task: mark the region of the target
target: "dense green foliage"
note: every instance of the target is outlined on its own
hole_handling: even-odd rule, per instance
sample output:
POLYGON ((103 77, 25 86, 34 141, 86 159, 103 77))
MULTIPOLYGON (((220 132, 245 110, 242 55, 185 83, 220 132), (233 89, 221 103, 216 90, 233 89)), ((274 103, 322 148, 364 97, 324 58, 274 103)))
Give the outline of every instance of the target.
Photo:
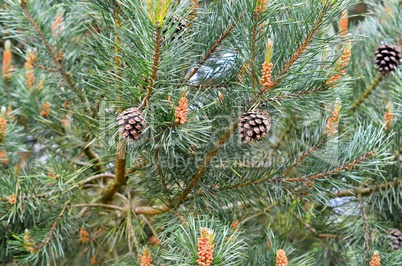
POLYGON ((3 42, 3 74, 0 86, 0 156, 0 254, 3 264, 36 265, 139 265, 138 254, 150 252, 154 265, 198 265, 197 242, 203 228, 213 229, 214 257, 213 265, 274 265, 278 248, 286 251, 290 265, 367 265, 375 251, 379 251, 383 265, 402 265, 402 250, 388 251, 387 228, 402 228, 401 190, 400 186, 402 133, 402 77, 400 68, 387 75, 382 75, 374 68, 374 53, 382 42, 402 48, 402 2, 394 0, 368 4, 369 13, 363 22, 349 27, 349 35, 339 22, 356 2, 347 0, 222 0, 218 1, 164 0, 30 1, 5 0, 0 15, 3 42), (271 117, 271 130, 266 138, 248 143, 240 142, 238 123, 240 115, 251 110, 264 110, 271 117), (128 141, 119 133, 118 114, 129 107, 139 107, 143 113, 145 129, 138 141, 128 141), (261 80, 263 62, 272 63, 271 79, 265 86, 261 80), (187 99, 186 118, 178 123, 178 109, 187 99), (7 50, 13 52, 12 69, 8 68, 7 50), (1 119, 6 122, 5 139, 1 138, 1 119))

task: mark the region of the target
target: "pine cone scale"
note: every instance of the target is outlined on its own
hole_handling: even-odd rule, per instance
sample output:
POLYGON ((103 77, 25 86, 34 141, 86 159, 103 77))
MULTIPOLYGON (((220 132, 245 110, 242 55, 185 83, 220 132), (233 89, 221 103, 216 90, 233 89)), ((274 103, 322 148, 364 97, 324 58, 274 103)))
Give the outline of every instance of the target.
POLYGON ((270 117, 267 112, 257 111, 248 111, 242 115, 239 119, 239 132, 240 138, 243 142, 247 143, 254 139, 256 140, 260 140, 267 135, 268 130, 269 131, 271 123, 270 122, 270 117))
POLYGON ((143 129, 145 128, 144 121, 145 123, 145 119, 140 109, 135 107, 134 107, 124 110, 117 118, 120 132, 122 132, 122 136, 129 139, 130 140, 137 140, 139 139, 143 129))

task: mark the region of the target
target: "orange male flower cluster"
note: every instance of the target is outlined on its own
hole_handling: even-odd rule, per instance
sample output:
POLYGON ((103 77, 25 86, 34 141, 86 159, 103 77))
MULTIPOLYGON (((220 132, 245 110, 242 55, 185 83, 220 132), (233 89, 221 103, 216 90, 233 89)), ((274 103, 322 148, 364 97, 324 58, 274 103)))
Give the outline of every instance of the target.
POLYGON ((35 252, 35 245, 36 245, 35 241, 31 239, 30 233, 28 229, 25 229, 24 238, 24 248, 29 252, 32 254, 35 252))
POLYGON ((381 261, 380 256, 378 252, 379 251, 375 251, 374 255, 373 255, 371 260, 369 264, 371 266, 381 266, 381 261))
POLYGON ((35 79, 33 67, 33 63, 35 62, 36 58, 36 52, 34 51, 28 51, 27 54, 27 60, 25 63, 25 71, 26 75, 27 83, 28 88, 31 89, 33 86, 35 79))
POLYGON ((332 84, 339 80, 345 72, 345 69, 348 64, 350 60, 351 54, 351 49, 350 45, 347 45, 347 46, 343 51, 342 55, 337 63, 336 62, 335 69, 338 73, 333 75, 327 82, 327 84, 332 84))
POLYGON ((14 195, 10 195, 9 198, 9 203, 13 205, 14 203, 15 205, 16 200, 16 196, 14 195))
POLYGON ((49 116, 51 108, 50 109, 50 104, 49 102, 45 102, 42 107, 42 109, 40 115, 45 118, 47 118, 49 116))
POLYGON ((284 250, 280 249, 281 250, 277 250, 276 257, 276 266, 287 266, 288 262, 287 258, 286 253, 284 250))
POLYGON ((96 257, 95 255, 92 255, 90 260, 90 264, 92 265, 96 265, 97 264, 96 257))
POLYGON ((272 63, 267 63, 267 61, 265 61, 262 65, 262 75, 260 79, 260 83, 262 84, 262 91, 264 92, 268 90, 272 84, 271 77, 272 73, 273 65, 272 63))
POLYGON ((5 49, 3 53, 3 59, 2 74, 3 80, 7 82, 8 81, 10 80, 12 69, 13 71, 13 66, 11 65, 12 61, 11 42, 10 40, 6 40, 4 45, 5 49))
POLYGON ((4 107, 1 108, 0 119, 0 143, 3 142, 6 136, 7 120, 5 119, 6 115, 6 108, 4 107))
POLYGON ((90 242, 89 241, 89 235, 88 231, 85 228, 81 228, 79 232, 81 242, 84 243, 90 242))
POLYGON ((151 266, 152 260, 151 255, 146 247, 143 251, 143 254, 139 253, 138 255, 138 259, 140 262, 140 266, 151 266))
POLYGON ((255 11, 258 14, 260 14, 264 12, 265 11, 268 4, 269 0, 257 0, 255 11))
POLYGON ((187 122, 188 120, 187 116, 188 104, 188 99, 184 96, 180 98, 179 103, 175 110, 175 123, 178 124, 183 124, 187 122))
POLYGON ((197 253, 199 258, 197 261, 199 265, 200 266, 209 266, 211 265, 213 260, 214 244, 213 245, 214 236, 213 231, 206 228, 202 228, 201 231, 201 238, 198 238, 198 245, 197 243, 198 249, 198 253, 197 253))
POLYGON ((328 118, 326 126, 324 131, 324 135, 326 135, 329 137, 333 135, 337 132, 340 119, 340 114, 339 112, 341 107, 341 103, 339 98, 337 98, 335 103, 335 107, 330 118, 328 118))
MULTIPOLYGON (((387 111, 385 113, 383 121, 383 125, 385 130, 389 130, 392 126, 393 124, 394 114, 392 112, 392 107, 393 107, 391 103, 390 102, 387 106, 387 111)), ((0 135, 1 137, 1 133, 0 135)))
POLYGON ((56 37, 58 35, 62 35, 64 29, 63 26, 63 12, 61 11, 60 10, 57 14, 55 19, 53 23, 51 29, 53 38, 54 37, 56 37))

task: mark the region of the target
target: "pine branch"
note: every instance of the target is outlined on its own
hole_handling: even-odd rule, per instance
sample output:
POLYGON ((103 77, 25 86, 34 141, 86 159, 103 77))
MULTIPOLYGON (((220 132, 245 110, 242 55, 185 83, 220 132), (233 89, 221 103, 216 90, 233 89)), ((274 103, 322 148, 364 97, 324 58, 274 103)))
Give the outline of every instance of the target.
POLYGON ((179 196, 175 202, 175 206, 177 206, 181 204, 186 199, 188 195, 196 184, 198 184, 199 181, 201 177, 209 165, 211 160, 216 154, 221 146, 228 140, 233 132, 237 129, 238 125, 238 123, 234 123, 226 133, 221 137, 219 141, 214 144, 214 146, 209 152, 206 156, 203 161, 199 166, 197 171, 195 174, 192 178, 192 180, 189 185, 185 188, 181 195, 179 196))
POLYGON ((367 158, 376 155, 375 151, 371 151, 345 165, 340 166, 334 169, 316 174, 307 176, 303 176, 294 178, 271 178, 267 176, 258 180, 253 181, 245 182, 232 186, 219 188, 220 189, 231 189, 243 187, 256 185, 264 182, 275 183, 279 183, 286 182, 290 183, 307 181, 317 179, 319 179, 335 174, 344 170, 348 170, 354 167, 361 162, 367 158))
POLYGON ((157 170, 159 176, 161 181, 161 185, 162 191, 166 192, 167 190, 167 183, 165 181, 163 177, 163 172, 160 163, 159 153, 159 149, 157 148, 156 148, 154 153, 155 163, 157 170))
POLYGON ((83 150, 86 155, 91 162, 93 162, 92 167, 93 169, 94 167, 95 172, 103 172, 106 170, 101 166, 103 163, 97 154, 88 146, 83 149, 83 150))
POLYGON ((70 203, 72 199, 69 199, 64 205, 63 209, 61 211, 56 218, 51 227, 49 232, 46 235, 42 241, 35 246, 35 251, 37 252, 39 251, 46 246, 46 245, 50 240, 58 225, 65 210, 70 203))
POLYGON ((160 204, 162 205, 150 206, 144 206, 136 207, 135 209, 135 213, 137 214, 141 214, 151 216, 161 214, 170 210, 170 207, 165 204, 160 204))
POLYGON ((253 91, 255 92, 257 88, 257 76, 255 72, 256 62, 256 48, 257 38, 258 18, 258 13, 254 11, 253 16, 254 23, 252 31, 252 35, 251 42, 252 40, 251 55, 251 62, 253 67, 251 68, 252 84, 253 91))
POLYGON ((282 176, 286 176, 294 167, 300 163, 308 156, 314 151, 319 149, 325 142, 328 139, 324 136, 321 136, 320 140, 319 142, 304 153, 289 167, 286 169, 282 176))
POLYGON ((332 88, 331 86, 324 86, 320 88, 316 88, 306 91, 301 91, 288 94, 280 93, 279 93, 275 96, 267 100, 270 102, 273 102, 278 101, 284 99, 290 99, 299 97, 303 95, 307 95, 315 93, 323 92, 328 90, 332 88))
POLYGON ((383 77, 384 76, 380 73, 372 83, 366 90, 359 99, 358 99, 353 103, 352 107, 349 112, 349 115, 353 114, 356 110, 363 102, 374 90, 378 84, 379 84, 383 77))
POLYGON ((348 170, 354 167, 363 161, 367 158, 372 156, 376 156, 376 153, 373 151, 371 151, 367 153, 349 163, 345 165, 340 166, 334 169, 324 172, 308 176, 304 176, 300 177, 292 178, 272 179, 272 181, 267 180, 267 181, 272 182, 278 181, 285 182, 298 182, 316 179, 320 179, 324 177, 332 175, 344 170, 348 170))
POLYGON ((309 44, 312 40, 315 35, 319 30, 325 14, 325 9, 322 9, 318 16, 318 17, 313 27, 312 31, 308 34, 306 38, 300 45, 289 60, 283 67, 280 71, 276 79, 272 81, 272 83, 266 91, 268 91, 275 87, 281 80, 285 74, 286 74, 307 48, 309 44))
POLYGON ((315 237, 319 238, 332 239, 336 239, 340 238, 340 235, 336 234, 323 233, 319 233, 313 226, 306 222, 303 218, 296 214, 294 214, 294 215, 301 224, 312 233, 315 237))
POLYGON ((126 139, 121 137, 119 142, 117 146, 116 162, 115 173, 115 179, 111 182, 108 185, 104 190, 102 194, 102 201, 105 202, 111 201, 114 197, 119 188, 125 185, 127 180, 126 177, 126 169, 125 171, 126 161, 125 155, 126 149, 126 139))
POLYGON ((78 207, 99 207, 109 209, 122 211, 125 210, 121 207, 114 205, 107 204, 95 203, 88 203, 84 204, 76 204, 73 206, 78 207))
POLYGON ((105 173, 100 173, 102 174, 98 174, 88 178, 80 182, 80 185, 84 184, 89 183, 97 179, 104 178, 114 178, 115 176, 116 175, 105 173))
MULTIPOLYGON (((51 72, 58 72, 58 69, 45 66, 37 64, 38 63, 33 63, 33 66, 40 69, 51 72)), ((68 74, 67 72, 66 74, 68 74)))
MULTIPOLYGON (((225 29, 225 30, 222 34, 215 42, 209 50, 205 55, 198 63, 196 67, 190 72, 186 78, 188 80, 189 80, 197 73, 200 68, 213 53, 228 35, 233 29, 236 25, 236 23, 235 22, 225 29)), ((237 22, 238 21, 241 19, 242 15, 241 15, 237 18, 237 22)))
MULTIPOLYGON (((366 211, 362 197, 363 196, 359 193, 358 192, 357 198, 359 202, 359 205, 361 209, 365 226, 364 227, 365 232, 364 236, 365 244, 365 249, 368 255, 370 252, 369 240, 371 237, 370 228, 366 211)), ((361 188, 361 185, 358 187, 361 188)))
POLYGON ((150 82, 147 89, 147 95, 144 99, 141 105, 144 109, 152 95, 153 90, 157 75, 160 58, 160 52, 162 43, 161 40, 161 26, 157 24, 156 28, 155 41, 155 49, 153 59, 152 71, 151 76, 150 82))
MULTIPOLYGON (((126 185, 126 159, 125 155, 126 151, 126 139, 122 135, 121 131, 119 134, 119 141, 116 148, 117 149, 115 171, 115 177, 114 181, 109 183, 102 193, 102 201, 105 202, 111 201, 119 188, 126 185)), ((120 50, 119 46, 120 38, 116 29, 114 33, 115 43, 114 48, 116 53, 115 60, 115 70, 117 73, 121 68, 120 50)), ((114 1, 114 19, 116 24, 116 28, 121 26, 120 9, 120 5, 118 1, 114 1)), ((121 75, 118 73, 115 76, 117 81, 121 81, 121 75)), ((122 108, 119 108, 119 111, 122 112, 122 108)))
POLYGON ((82 96, 81 92, 77 87, 72 80, 70 75, 66 72, 60 63, 60 62, 54 52, 50 44, 41 30, 30 14, 26 6, 26 1, 21 1, 20 7, 22 8, 24 14, 38 35, 44 44, 55 65, 56 65, 57 70, 67 84, 75 91, 78 96, 82 98, 82 96))
POLYGON ((401 185, 401 181, 396 180, 398 181, 389 182, 384 184, 378 185, 372 185, 374 186, 364 188, 360 187, 356 189, 341 190, 336 192, 334 192, 328 195, 329 198, 345 197, 349 197, 358 195, 359 194, 362 196, 366 196, 371 194, 375 192, 386 190, 390 188, 395 188, 401 185))

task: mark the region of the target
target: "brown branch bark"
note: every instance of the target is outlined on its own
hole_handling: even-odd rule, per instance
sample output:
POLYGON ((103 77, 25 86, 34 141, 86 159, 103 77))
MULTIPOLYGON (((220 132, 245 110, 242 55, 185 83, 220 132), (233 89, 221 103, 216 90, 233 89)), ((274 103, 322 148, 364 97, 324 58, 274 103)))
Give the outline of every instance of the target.
POLYGON ((165 204, 161 204, 163 205, 149 206, 144 206, 136 207, 135 209, 135 213, 137 214, 141 214, 151 216, 161 214, 170 210, 170 207, 165 204))
POLYGON ((150 82, 147 88, 147 94, 143 101, 142 100, 141 108, 145 108, 150 98, 151 98, 154 87, 155 81, 156 81, 159 64, 160 58, 161 44, 161 27, 157 25, 156 29, 155 40, 155 49, 153 59, 152 71, 151 76, 150 82))

